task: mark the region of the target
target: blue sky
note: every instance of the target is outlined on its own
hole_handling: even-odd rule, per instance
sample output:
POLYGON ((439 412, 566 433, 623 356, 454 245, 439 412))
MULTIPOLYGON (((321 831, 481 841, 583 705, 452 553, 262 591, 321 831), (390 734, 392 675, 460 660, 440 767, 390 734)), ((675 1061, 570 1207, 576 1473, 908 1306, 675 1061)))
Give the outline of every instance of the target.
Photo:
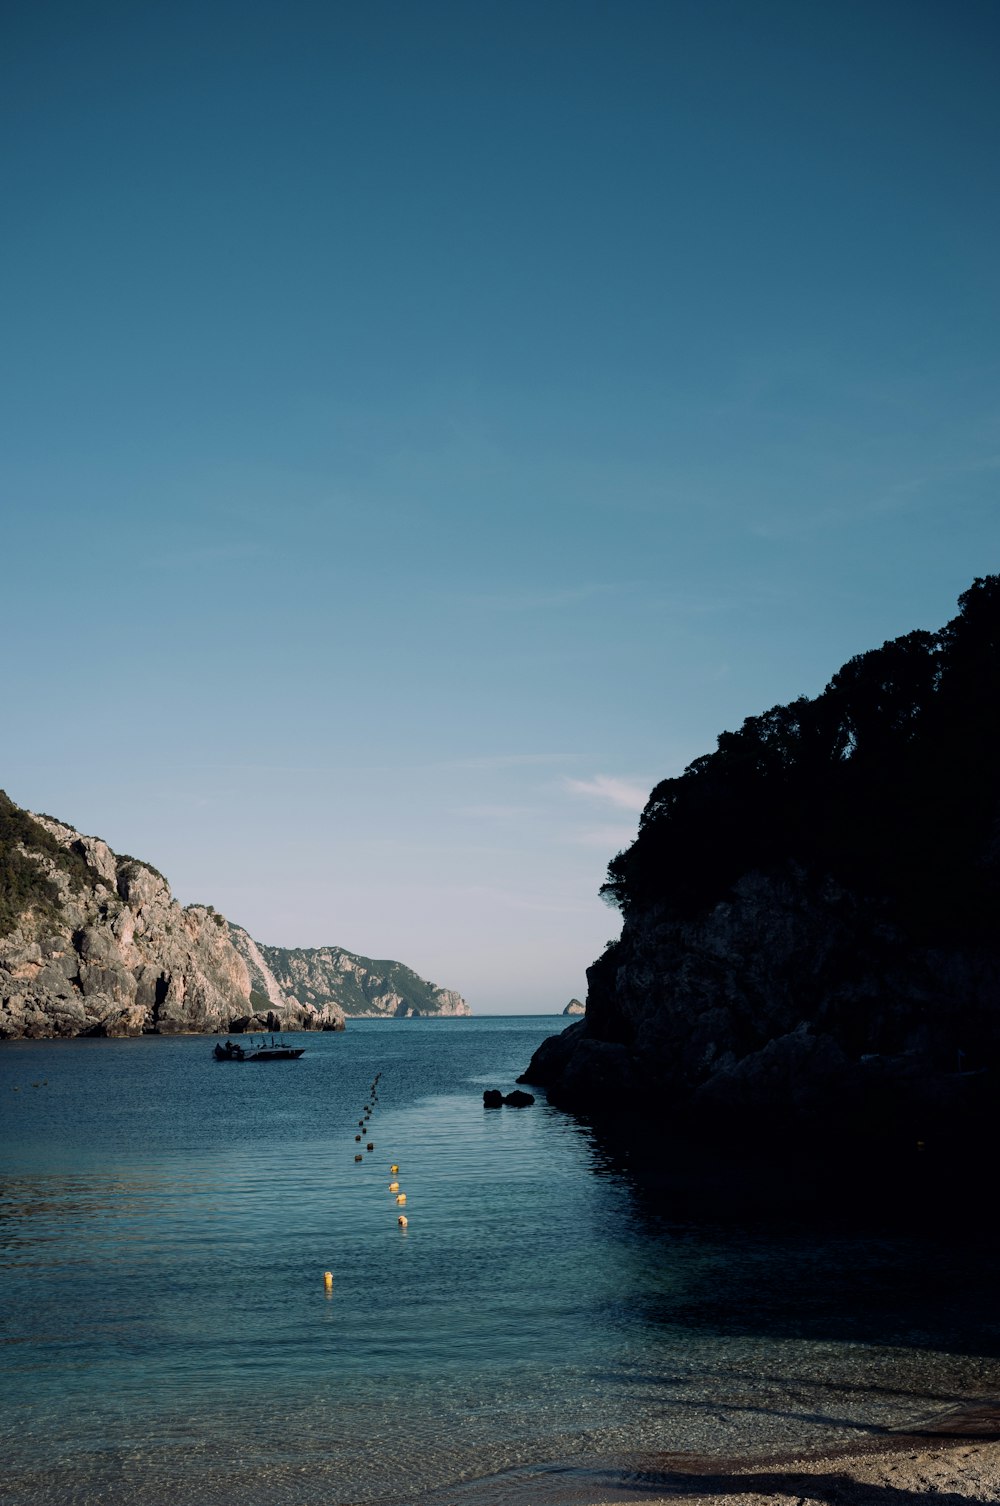
POLYGON ((18 803, 58 815, 163 869, 181 901, 210 901, 263 941, 397 957, 468 998, 476 1012, 561 1009, 619 921, 596 897, 607 860, 632 837, 644 795, 751 713, 821 687, 845 659, 902 632, 941 625, 972 578, 999 569, 1000 399, 1000 10, 991 3, 622 0, 618 3, 98 3, 10 2, 2 16, 2 640, 2 785, 18 803))

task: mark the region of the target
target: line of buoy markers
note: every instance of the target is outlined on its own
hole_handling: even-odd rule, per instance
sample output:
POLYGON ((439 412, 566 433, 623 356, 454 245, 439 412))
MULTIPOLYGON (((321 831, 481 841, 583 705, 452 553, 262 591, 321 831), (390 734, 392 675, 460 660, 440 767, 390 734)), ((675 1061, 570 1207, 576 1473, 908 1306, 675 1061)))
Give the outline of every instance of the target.
MULTIPOLYGON (((377 1103, 377 1087, 382 1074, 381 1069, 375 1076, 369 1090, 368 1101, 362 1106, 362 1118, 357 1122, 359 1131, 365 1130, 377 1103)), ((406 1205, 406 1192, 401 1192, 398 1180, 399 1168, 398 1163, 390 1163, 390 1175, 395 1179, 389 1182, 389 1191, 395 1194, 396 1204, 401 1207, 406 1205)), ((325 1293, 330 1297, 333 1289, 333 1273, 326 1270, 323 1274, 325 1293)), ((397 1217, 398 1226, 405 1230, 408 1226, 408 1216, 400 1211, 397 1217)), ((365 1141, 366 1151, 372 1153, 375 1149, 374 1141, 365 1141)), ((355 1163, 361 1163, 364 1159, 364 1153, 356 1152, 354 1156, 355 1163)), ((363 1138, 362 1133, 356 1133, 354 1137, 356 1144, 360 1144, 363 1138)))

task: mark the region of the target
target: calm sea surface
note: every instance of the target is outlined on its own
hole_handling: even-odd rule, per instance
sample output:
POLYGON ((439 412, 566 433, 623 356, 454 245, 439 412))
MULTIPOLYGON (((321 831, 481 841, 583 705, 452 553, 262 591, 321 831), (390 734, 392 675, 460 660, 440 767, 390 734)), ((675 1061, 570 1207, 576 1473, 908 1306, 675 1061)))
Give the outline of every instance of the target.
POLYGON ((215 1064, 207 1038, 8 1043, 0 1047, 0 1298, 3 1310, 0 1501, 6 1506, 108 1502, 116 1506, 287 1506, 409 1502, 531 1462, 685 1449, 723 1451, 835 1442, 923 1418, 963 1400, 994 1396, 1000 1388, 1000 1322, 989 1249, 955 1248, 948 1186, 935 1189, 916 1233, 815 1232, 688 1216, 616 1160, 589 1128, 546 1106, 484 1111, 483 1088, 510 1089, 538 1043, 567 1022, 540 1017, 351 1022, 344 1033, 288 1037, 307 1049, 297 1064, 215 1064), (405 1231, 388 1185, 394 1161, 407 1198, 405 1231), (375 1072, 382 1074, 371 1120, 359 1129, 375 1072))

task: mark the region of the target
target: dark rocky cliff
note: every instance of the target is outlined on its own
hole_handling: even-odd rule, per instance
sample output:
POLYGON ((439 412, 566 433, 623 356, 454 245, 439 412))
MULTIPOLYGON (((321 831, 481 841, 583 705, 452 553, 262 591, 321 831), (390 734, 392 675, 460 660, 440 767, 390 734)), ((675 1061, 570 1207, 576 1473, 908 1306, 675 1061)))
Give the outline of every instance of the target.
POLYGON ((545 1086, 552 1100, 573 1109, 673 1115, 708 1128, 843 1130, 918 1136, 960 1124, 995 1125, 1000 1027, 1000 577, 977 581, 961 600, 961 615, 938 634, 914 633, 845 665, 821 697, 774 709, 719 740, 719 750, 653 790, 634 846, 611 862, 606 892, 624 911, 622 937, 588 970, 587 1016, 541 1046, 521 1080, 545 1086))

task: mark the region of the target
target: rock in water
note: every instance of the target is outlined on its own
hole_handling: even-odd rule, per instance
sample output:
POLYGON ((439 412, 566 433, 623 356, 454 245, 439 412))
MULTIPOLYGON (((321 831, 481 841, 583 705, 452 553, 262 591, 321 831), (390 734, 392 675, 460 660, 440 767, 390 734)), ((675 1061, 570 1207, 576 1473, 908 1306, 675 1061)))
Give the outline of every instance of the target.
POLYGON ((585 1005, 578 999, 572 998, 567 1004, 562 1012, 564 1016, 581 1016, 585 1014, 585 1005))

